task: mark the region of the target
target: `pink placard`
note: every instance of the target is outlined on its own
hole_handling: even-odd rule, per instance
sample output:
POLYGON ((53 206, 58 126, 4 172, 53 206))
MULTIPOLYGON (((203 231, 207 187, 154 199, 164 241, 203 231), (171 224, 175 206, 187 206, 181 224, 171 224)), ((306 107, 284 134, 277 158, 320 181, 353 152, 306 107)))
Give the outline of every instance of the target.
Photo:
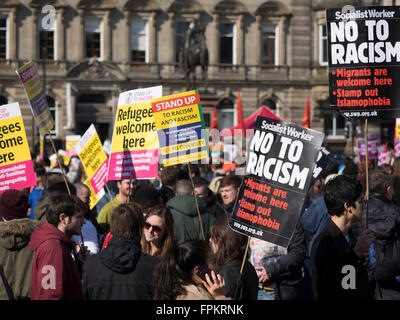
POLYGON ((152 149, 144 151, 131 151, 115 152, 110 155, 110 165, 108 173, 108 180, 135 179, 153 179, 157 176, 158 164, 158 149, 152 149))
POLYGON ((13 164, 0 167, 0 193, 10 189, 21 189, 37 185, 34 171, 31 159, 26 161, 20 162, 13 164))
POLYGON ((95 193, 98 194, 102 188, 106 185, 107 179, 106 181, 107 175, 108 163, 108 159, 106 159, 93 176, 90 181, 91 181, 91 184, 95 193))

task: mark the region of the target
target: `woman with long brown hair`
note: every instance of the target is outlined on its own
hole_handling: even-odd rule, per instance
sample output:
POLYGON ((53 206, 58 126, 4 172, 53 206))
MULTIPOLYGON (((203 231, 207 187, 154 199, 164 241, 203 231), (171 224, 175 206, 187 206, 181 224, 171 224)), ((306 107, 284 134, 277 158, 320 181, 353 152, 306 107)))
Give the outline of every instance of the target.
POLYGON ((173 244, 175 240, 173 229, 173 217, 169 209, 161 205, 149 209, 145 218, 141 241, 142 251, 147 254, 154 256, 160 256, 164 254, 173 244))
POLYGON ((240 273, 241 266, 246 249, 248 237, 232 230, 229 226, 229 222, 233 214, 226 214, 212 222, 210 241, 215 260, 213 268, 219 273, 225 281, 226 287, 226 296, 234 299, 249 300, 257 300, 258 286, 258 279, 256 271, 248 260, 249 255, 249 251, 244 265, 242 275, 240 273), (237 286, 241 288, 239 291, 237 286))

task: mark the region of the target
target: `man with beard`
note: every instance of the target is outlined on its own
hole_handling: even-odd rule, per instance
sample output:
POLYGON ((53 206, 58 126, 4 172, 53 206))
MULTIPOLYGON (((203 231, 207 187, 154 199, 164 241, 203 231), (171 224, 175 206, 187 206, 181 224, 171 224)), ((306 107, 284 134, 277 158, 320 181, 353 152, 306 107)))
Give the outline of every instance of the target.
POLYGON ((105 234, 109 233, 110 223, 110 219, 112 211, 122 203, 128 203, 128 200, 132 202, 132 196, 136 190, 136 181, 133 179, 124 179, 117 182, 117 186, 119 191, 117 195, 106 204, 101 210, 97 219, 99 225, 105 234))
POLYGON ((79 300, 83 299, 82 293, 81 272, 82 264, 86 256, 87 252, 85 247, 79 247, 79 254, 76 250, 76 245, 71 236, 81 234, 81 227, 85 223, 84 216, 86 211, 86 207, 80 199, 72 195, 62 194, 49 199, 49 205, 46 210, 46 216, 47 222, 42 222, 35 230, 32 235, 29 243, 29 247, 34 253, 34 258, 32 268, 32 277, 31 300, 79 300))

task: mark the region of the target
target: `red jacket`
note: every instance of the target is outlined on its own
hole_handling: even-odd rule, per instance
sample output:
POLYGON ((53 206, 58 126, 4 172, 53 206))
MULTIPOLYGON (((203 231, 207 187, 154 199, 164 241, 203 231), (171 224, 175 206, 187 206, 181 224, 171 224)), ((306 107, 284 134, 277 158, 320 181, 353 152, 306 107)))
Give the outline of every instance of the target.
POLYGON ((78 267, 72 256, 74 251, 75 245, 72 239, 68 238, 62 232, 52 225, 46 222, 42 222, 33 232, 29 245, 30 249, 35 252, 32 267, 32 276, 31 299, 34 300, 83 300, 81 277, 78 267))

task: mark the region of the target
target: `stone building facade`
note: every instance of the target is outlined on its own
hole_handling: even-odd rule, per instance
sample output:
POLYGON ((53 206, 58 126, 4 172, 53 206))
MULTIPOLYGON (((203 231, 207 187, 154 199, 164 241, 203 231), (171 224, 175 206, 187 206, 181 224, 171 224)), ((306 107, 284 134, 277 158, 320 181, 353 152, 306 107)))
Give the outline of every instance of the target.
MULTIPOLYGON (((355 4, 359 1, 305 0, 281 0, 277 1, 255 0, 20 0, 1 0, 0 5, 0 103, 20 102, 31 149, 37 149, 38 137, 29 106, 15 70, 31 59, 36 62, 42 79, 45 84, 49 105, 54 116, 56 125, 51 133, 59 145, 68 134, 83 134, 90 124, 94 123, 102 140, 111 137, 119 92, 142 87, 162 85, 164 95, 186 91, 186 82, 182 77, 177 61, 182 37, 191 22, 198 18, 205 27, 206 42, 209 51, 208 88, 206 92, 201 78, 201 69, 197 69, 195 87, 199 89, 207 126, 211 124, 213 105, 217 106, 220 129, 234 125, 238 90, 241 94, 244 116, 248 116, 264 104, 280 116, 290 121, 301 123, 308 95, 311 103, 311 128, 326 132, 327 143, 335 149, 343 149, 349 141, 344 135, 345 123, 343 118, 328 109, 328 78, 326 48, 325 8, 355 4)), ((399 0, 365 1, 363 5, 399 5, 399 0)))

